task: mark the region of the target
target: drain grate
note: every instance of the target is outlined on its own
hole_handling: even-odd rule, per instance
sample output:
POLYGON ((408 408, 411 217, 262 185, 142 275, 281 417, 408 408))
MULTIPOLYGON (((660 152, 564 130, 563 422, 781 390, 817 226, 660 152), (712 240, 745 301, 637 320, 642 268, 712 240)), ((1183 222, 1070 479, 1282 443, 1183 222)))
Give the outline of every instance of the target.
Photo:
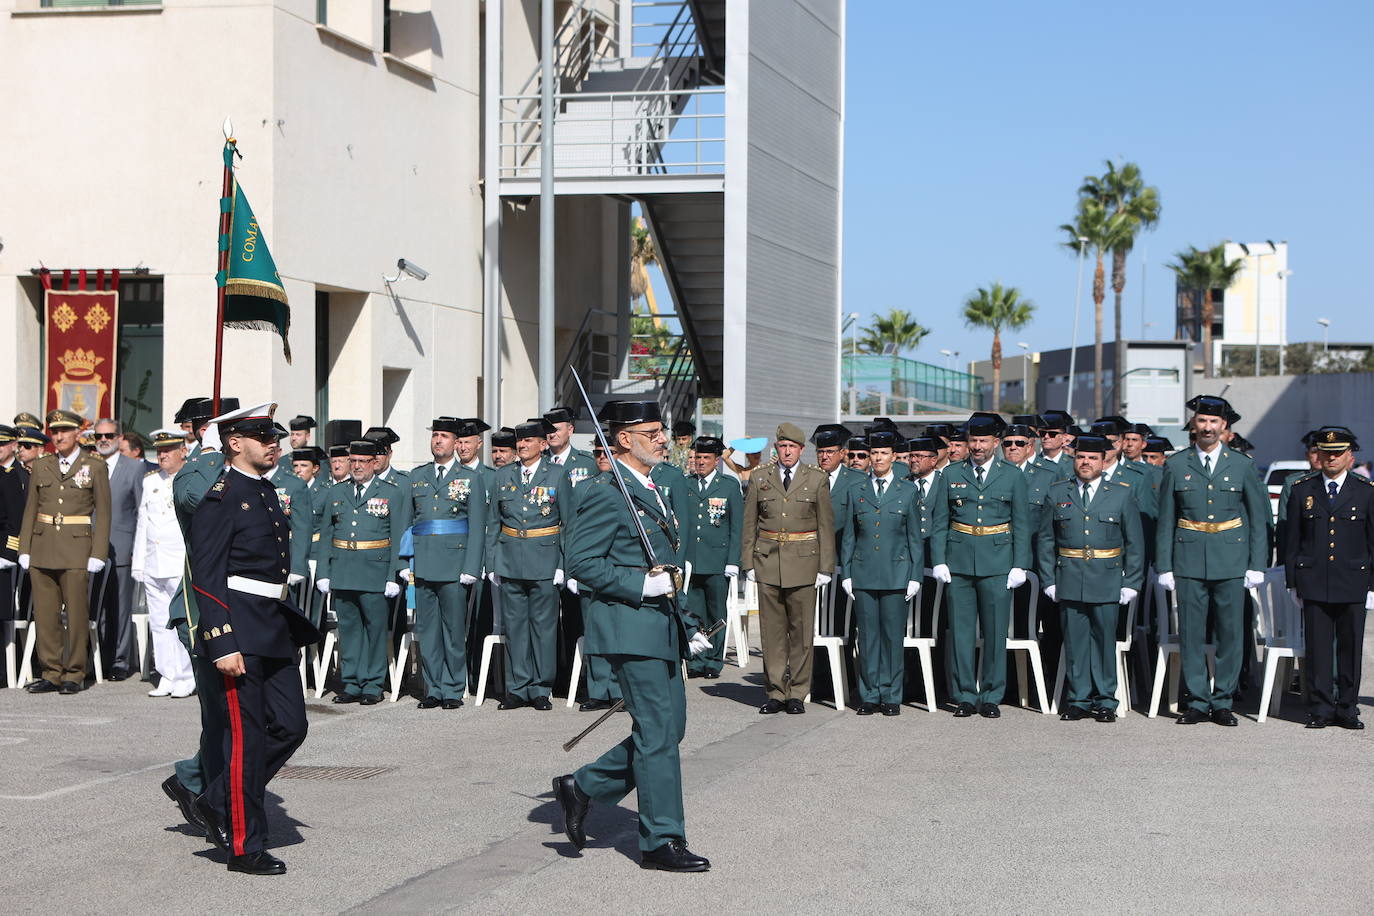
POLYGON ((283 779, 338 780, 355 780, 368 779, 394 771, 396 767, 382 766, 288 766, 281 767, 276 778, 283 779))

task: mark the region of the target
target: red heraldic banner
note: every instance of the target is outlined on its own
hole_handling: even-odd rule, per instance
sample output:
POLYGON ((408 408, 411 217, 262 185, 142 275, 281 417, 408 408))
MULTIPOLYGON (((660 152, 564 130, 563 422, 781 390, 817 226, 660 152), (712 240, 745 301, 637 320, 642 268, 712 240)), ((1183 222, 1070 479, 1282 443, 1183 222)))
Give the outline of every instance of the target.
POLYGON ((45 412, 58 408, 74 411, 93 425, 97 418, 115 416, 113 403, 118 331, 118 293, 111 291, 61 291, 50 289, 45 291, 46 334, 45 357, 45 412))

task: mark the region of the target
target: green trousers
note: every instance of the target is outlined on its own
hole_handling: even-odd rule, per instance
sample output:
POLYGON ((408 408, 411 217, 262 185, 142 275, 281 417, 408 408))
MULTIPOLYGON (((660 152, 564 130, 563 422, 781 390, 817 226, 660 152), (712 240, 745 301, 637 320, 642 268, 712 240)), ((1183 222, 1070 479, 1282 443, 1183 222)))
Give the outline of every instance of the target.
POLYGON ((557 662, 557 632, 560 603, 559 592, 552 580, 511 579, 503 577, 501 581, 501 626, 506 639, 506 672, 507 694, 528 701, 551 695, 557 662))
POLYGON ((685 733, 686 707, 684 684, 679 663, 636 656, 608 656, 632 720, 632 735, 574 773, 577 785, 596 802, 616 806, 630 791, 637 791, 640 850, 649 852, 676 838, 686 841, 679 746, 685 733))
POLYGON ((853 594, 859 654, 857 669, 859 702, 901 704, 904 678, 903 643, 908 615, 908 606, 904 590, 878 590, 856 589, 853 594))
MULTIPOLYGON (((732 580, 722 574, 693 574, 686 598, 686 609, 701 632, 726 616, 728 589, 732 580)), ((688 672, 694 674, 718 673, 723 669, 725 630, 722 629, 711 637, 712 649, 687 660, 688 672)))
POLYGON ((417 578, 415 584, 416 615, 415 629, 426 686, 426 695, 440 699, 462 700, 467 687, 467 620, 469 587, 459 582, 435 582, 417 578))
MULTIPOLYGON (((175 762, 174 769, 179 782, 189 791, 197 795, 202 794, 224 768, 223 753, 223 737, 226 725, 223 713, 223 678, 212 661, 191 653, 192 668, 201 714, 201 727, 198 750, 192 757, 175 762)), ((190 653, 191 647, 187 626, 184 622, 177 625, 178 637, 190 653)))
POLYGON ((1097 707, 1115 711, 1118 706, 1116 697, 1117 683, 1116 634, 1121 611, 1120 604, 1092 604, 1061 602, 1066 666, 1067 704, 1085 710, 1097 707))
POLYGON ((1236 692, 1244 649, 1244 603, 1246 595, 1242 577, 1227 579, 1201 579, 1178 577, 1176 583, 1181 670, 1190 708, 1205 711, 1209 709, 1230 709, 1236 692), (1215 673, 1209 686, 1205 646, 1209 630, 1209 617, 1215 648, 1215 673))
POLYGON ((387 676, 387 651, 389 639, 390 600, 382 593, 338 589, 332 591, 338 628, 339 668, 344 691, 359 696, 381 696, 387 676))
POLYGON ((1006 639, 1009 621, 1010 594, 1006 587, 1007 572, 979 577, 954 574, 946 589, 952 661, 953 700, 957 703, 998 704, 1003 700, 1006 684, 1006 639), (983 641, 981 672, 975 668, 976 644, 980 628, 983 641))

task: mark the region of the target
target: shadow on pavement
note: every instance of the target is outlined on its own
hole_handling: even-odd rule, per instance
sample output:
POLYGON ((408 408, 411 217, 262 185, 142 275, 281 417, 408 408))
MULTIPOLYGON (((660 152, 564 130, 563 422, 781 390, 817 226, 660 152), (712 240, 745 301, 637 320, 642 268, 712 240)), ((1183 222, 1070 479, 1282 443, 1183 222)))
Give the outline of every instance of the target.
MULTIPOLYGON (((640 855, 637 836, 638 814, 620 806, 610 806, 593 803, 588 813, 585 825, 588 838, 587 849, 614 849, 637 863, 640 855)), ((580 858, 582 854, 565 838, 562 809, 550 791, 537 797, 543 801, 530 811, 528 819, 531 823, 546 824, 557 838, 546 841, 541 845, 565 858, 580 858)))

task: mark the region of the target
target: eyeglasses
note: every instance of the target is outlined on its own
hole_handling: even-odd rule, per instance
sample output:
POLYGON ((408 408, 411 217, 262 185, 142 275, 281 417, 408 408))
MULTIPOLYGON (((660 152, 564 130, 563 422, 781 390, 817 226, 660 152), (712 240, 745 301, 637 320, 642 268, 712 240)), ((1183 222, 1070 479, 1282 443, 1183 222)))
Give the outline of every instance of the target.
POLYGON ((650 439, 667 439, 666 431, 661 428, 653 430, 638 430, 630 429, 625 431, 638 435, 642 435, 650 439))
POLYGON ((117 438, 119 434, 114 432, 100 433, 98 432, 93 434, 94 438, 98 440, 109 439, 113 439, 117 438))
POLYGON ((1031 444, 1026 440, 1013 440, 1009 439, 1004 441, 1004 445, 1012 447, 1021 448, 1027 447, 1031 444))

